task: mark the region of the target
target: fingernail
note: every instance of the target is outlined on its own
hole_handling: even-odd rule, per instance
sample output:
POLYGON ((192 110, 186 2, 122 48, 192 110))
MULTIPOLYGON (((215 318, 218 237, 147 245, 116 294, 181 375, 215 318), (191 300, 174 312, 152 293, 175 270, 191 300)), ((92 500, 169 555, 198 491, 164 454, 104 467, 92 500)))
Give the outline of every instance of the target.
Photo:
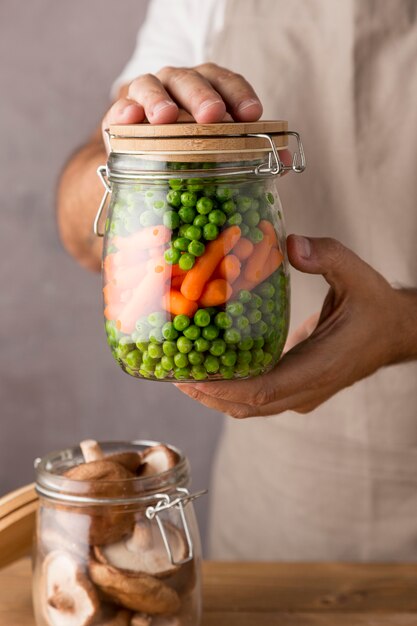
POLYGON ((200 104, 199 108, 199 112, 202 112, 207 109, 215 105, 220 103, 221 105, 223 102, 223 101, 218 99, 216 100, 209 99, 209 100, 204 101, 200 104))
POLYGON ((259 105, 260 104, 259 100, 255 99, 249 99, 242 101, 237 108, 237 112, 241 112, 250 107, 255 105, 259 105))
POLYGON ((136 104, 132 103, 133 104, 129 104, 122 108, 121 109, 118 113, 118 117, 123 118, 128 118, 132 114, 134 110, 138 108, 136 104))
POLYGON ((310 258, 311 254, 311 244, 308 238, 301 236, 294 236, 296 248, 297 252, 299 256, 306 259, 310 258))
POLYGON ((174 102, 170 101, 160 101, 160 102, 156 104, 153 108, 151 114, 153 118, 164 110, 170 107, 176 106, 174 102))

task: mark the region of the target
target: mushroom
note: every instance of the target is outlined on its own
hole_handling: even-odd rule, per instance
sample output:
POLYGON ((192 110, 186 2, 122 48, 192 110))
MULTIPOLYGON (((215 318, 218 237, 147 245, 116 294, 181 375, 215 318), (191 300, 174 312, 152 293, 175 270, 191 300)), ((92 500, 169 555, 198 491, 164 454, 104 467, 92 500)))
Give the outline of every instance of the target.
POLYGON ((128 451, 114 453, 106 456, 97 441, 89 439, 81 442, 80 446, 84 459, 86 463, 104 459, 118 463, 134 474, 137 474, 142 463, 142 456, 140 452, 128 451))
POLYGON ((145 466, 141 473, 141 476, 149 476, 158 474, 166 471, 174 467, 178 463, 179 457, 177 453, 168 447, 162 444, 158 445, 152 446, 144 450, 142 454, 142 462, 145 466))
MULTIPOLYGON (((160 578, 170 576, 178 570, 179 566, 172 564, 168 554, 159 528, 155 527, 148 522, 140 522, 135 525, 132 535, 124 538, 118 542, 94 548, 95 557, 99 562, 110 565, 117 569, 129 572, 149 574, 160 578), (152 532, 154 527, 157 532, 152 532)), ((185 559, 188 553, 186 543, 182 532, 174 525, 166 522, 164 525, 168 543, 172 552, 173 560, 177 562, 185 559)))
POLYGON ((152 619, 151 626, 181 626, 181 622, 177 616, 157 616, 152 619))
POLYGON ((109 617, 104 613, 101 614, 98 623, 101 626, 130 626, 131 622, 131 612, 123 609, 114 614, 114 609, 112 610, 113 616, 109 617))
POLYGON ((46 557, 42 567, 41 600, 43 613, 48 626, 88 626, 95 618, 99 611, 99 600, 95 589, 83 571, 79 563, 70 555, 60 550, 55 550, 46 557))
POLYGON ((158 579, 145 573, 123 571, 91 559, 88 567, 91 578, 96 585, 109 597, 121 605, 134 611, 152 614, 173 614, 180 608, 180 600, 177 592, 158 579))

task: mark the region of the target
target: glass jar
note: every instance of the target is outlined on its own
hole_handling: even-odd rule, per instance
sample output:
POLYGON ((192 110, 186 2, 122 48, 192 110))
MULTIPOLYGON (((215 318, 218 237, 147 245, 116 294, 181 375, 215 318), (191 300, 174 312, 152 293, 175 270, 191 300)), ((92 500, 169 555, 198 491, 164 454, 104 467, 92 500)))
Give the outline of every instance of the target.
POLYGON ((265 373, 275 366, 283 350, 289 326, 289 278, 283 213, 276 186, 276 179, 287 170, 302 172, 306 166, 299 134, 288 131, 286 121, 203 125, 193 124, 111 126, 108 132, 111 149, 107 165, 98 170, 106 189, 93 226, 97 235, 104 235, 103 258, 103 286, 105 323, 107 339, 115 359, 124 371, 137 378, 172 381, 226 380, 248 378, 265 373), (109 193, 111 197, 104 232, 99 233, 99 221, 109 193), (289 135, 295 136, 298 143, 297 153, 291 158, 287 149, 289 135))
POLYGON ((37 518, 34 562, 33 599, 37 626, 83 626, 91 624, 102 626, 190 626, 199 625, 201 614, 201 594, 200 571, 201 551, 198 529, 191 500, 201 494, 190 495, 188 488, 190 478, 188 461, 180 451, 173 447, 147 441, 100 443, 100 454, 94 459, 87 459, 83 446, 52 453, 35 462, 37 472, 36 487, 40 500, 37 518))

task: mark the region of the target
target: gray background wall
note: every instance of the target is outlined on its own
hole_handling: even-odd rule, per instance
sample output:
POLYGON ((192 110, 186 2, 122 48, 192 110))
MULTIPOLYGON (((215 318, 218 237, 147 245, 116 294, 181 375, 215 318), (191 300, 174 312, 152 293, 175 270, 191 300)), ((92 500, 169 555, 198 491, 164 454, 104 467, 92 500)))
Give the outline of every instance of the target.
MULTIPOLYGON (((1 0, 0 5, 0 166, 1 212, 0 233, 0 495, 33 480, 32 459, 49 451, 72 445, 86 437, 109 439, 153 438, 169 441, 181 447, 191 459, 195 487, 207 486, 209 479, 209 469, 221 425, 221 416, 194 403, 170 385, 136 381, 121 372, 114 363, 105 342, 102 320, 100 277, 82 269, 62 250, 57 235, 54 216, 54 192, 58 175, 66 159, 92 132, 109 104, 109 88, 133 50, 137 29, 145 16, 147 0, 74 0, 70 2, 53 0, 1 0), (114 26, 115 13, 122 28, 114 26)), ((203 535, 206 529, 207 499, 197 506, 203 535)))

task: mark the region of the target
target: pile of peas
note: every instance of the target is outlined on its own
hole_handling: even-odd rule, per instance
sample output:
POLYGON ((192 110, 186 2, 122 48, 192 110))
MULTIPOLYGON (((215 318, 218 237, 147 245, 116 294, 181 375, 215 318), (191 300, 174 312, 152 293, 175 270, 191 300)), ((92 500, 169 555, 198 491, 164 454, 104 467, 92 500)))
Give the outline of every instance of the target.
MULTIPOLYGON (((133 376, 146 379, 207 380, 244 378, 261 374, 273 367, 281 354, 286 337, 288 322, 288 278, 282 266, 252 291, 241 290, 226 305, 198 309, 192 318, 185 315, 170 316, 166 311, 156 311, 137 320, 135 331, 129 336, 118 331, 113 321, 106 321, 107 338, 114 357, 125 372, 133 376)), ((197 257, 203 255, 208 242, 216 239, 222 230, 232 225, 239 225, 242 235, 256 244, 264 237, 258 226, 261 219, 271 220, 273 210, 282 218, 273 206, 275 200, 263 181, 225 184, 221 179, 218 183, 198 178, 174 178, 165 183, 139 185, 129 189, 120 189, 112 208, 112 219, 105 224, 110 239, 106 254, 116 250, 111 243, 111 235, 126 236, 146 227, 162 223, 172 231, 171 241, 166 247, 164 255, 167 264, 178 264, 182 270, 191 270, 197 257)), ((181 169, 181 164, 169 164, 174 169, 181 169)), ((209 165, 197 164, 194 167, 204 168, 209 165)))

